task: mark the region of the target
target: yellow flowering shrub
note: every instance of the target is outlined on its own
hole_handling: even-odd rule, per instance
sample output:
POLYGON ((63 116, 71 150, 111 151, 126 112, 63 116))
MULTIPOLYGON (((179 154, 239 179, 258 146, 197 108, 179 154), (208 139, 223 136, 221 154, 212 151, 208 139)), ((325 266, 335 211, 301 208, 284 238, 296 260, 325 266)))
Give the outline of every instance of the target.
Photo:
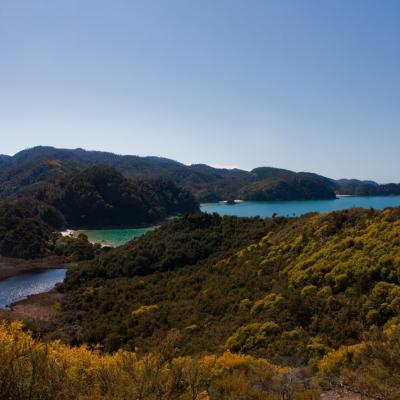
POLYGON ((151 353, 140 356, 136 353, 120 350, 113 354, 105 354, 97 350, 90 350, 85 346, 71 347, 56 341, 45 343, 33 339, 31 335, 23 330, 21 323, 15 322, 8 324, 0 321, 0 398, 6 400, 190 400, 217 400, 230 399, 279 400, 286 392, 302 394, 305 389, 301 381, 296 381, 293 369, 276 366, 267 360, 245 355, 238 355, 227 352, 221 355, 212 355, 193 357, 180 357, 167 360, 161 354, 151 353))

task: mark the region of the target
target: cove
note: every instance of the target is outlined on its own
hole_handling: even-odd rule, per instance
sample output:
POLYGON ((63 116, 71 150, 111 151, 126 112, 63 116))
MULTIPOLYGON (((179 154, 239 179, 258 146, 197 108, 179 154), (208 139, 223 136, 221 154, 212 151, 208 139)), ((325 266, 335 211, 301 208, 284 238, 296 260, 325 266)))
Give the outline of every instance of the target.
POLYGON ((131 240, 137 237, 139 237, 150 231, 155 229, 157 227, 152 227, 143 228, 121 229, 114 229, 92 230, 81 230, 78 232, 84 233, 88 238, 91 242, 113 247, 122 245, 131 240))

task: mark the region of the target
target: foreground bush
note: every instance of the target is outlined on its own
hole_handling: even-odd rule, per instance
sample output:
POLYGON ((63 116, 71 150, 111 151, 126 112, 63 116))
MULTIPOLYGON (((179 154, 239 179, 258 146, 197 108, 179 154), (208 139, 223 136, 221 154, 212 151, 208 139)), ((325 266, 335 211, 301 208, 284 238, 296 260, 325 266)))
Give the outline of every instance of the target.
POLYGON ((382 330, 374 328, 366 335, 365 340, 358 344, 347 346, 343 346, 338 349, 327 354, 319 363, 319 373, 322 379, 323 384, 332 387, 344 387, 373 399, 400 400, 400 325, 394 322, 389 324, 382 330))
POLYGON ((305 387, 305 379, 298 370, 278 367, 266 360, 228 353, 219 356, 211 355, 195 358, 187 357, 171 358, 164 352, 142 356, 121 350, 112 355, 101 354, 99 350, 82 347, 71 348, 58 342, 44 343, 33 339, 30 334, 23 331, 20 323, 15 322, 11 324, 0 323, 0 391, 2 399, 13 400, 65 400, 72 399, 99 400, 140 399, 145 400, 192 399, 252 399, 256 400, 273 399, 312 399, 317 398, 315 393, 305 387))

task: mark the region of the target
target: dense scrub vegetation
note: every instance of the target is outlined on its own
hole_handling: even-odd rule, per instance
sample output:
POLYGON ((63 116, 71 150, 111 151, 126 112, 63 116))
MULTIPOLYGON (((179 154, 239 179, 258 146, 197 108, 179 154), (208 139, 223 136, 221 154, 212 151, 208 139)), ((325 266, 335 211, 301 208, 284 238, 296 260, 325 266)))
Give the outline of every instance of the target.
MULTIPOLYGON (((32 204, 28 204, 24 202, 18 202, 16 203, 4 203, 0 204, 0 255, 8 257, 31 258, 41 257, 46 255, 51 234, 51 227, 44 221, 47 217, 47 213, 55 210, 45 207, 41 208, 41 203, 32 204), (41 215, 41 210, 46 215, 41 215)), ((58 215, 55 211, 53 215, 58 215)))
POLYGON ((61 234, 54 232, 54 226, 63 226, 65 222, 64 216, 55 208, 43 202, 37 201, 30 199, 19 199, 21 200, 2 202, 0 204, 0 255, 6 257, 29 259, 34 259, 54 255, 62 256, 71 261, 76 261, 89 260, 93 258, 106 250, 97 245, 92 245, 84 234, 77 237, 62 237, 61 234))
POLYGON ((49 245, 51 253, 58 256, 62 256, 73 262, 85 261, 94 259, 97 256, 108 252, 110 248, 101 246, 100 244, 93 244, 89 242, 88 237, 84 234, 80 233, 76 236, 63 236, 53 232, 49 245))
MULTIPOLYGON (((399 316, 400 272, 400 209, 388 209, 382 212, 355 209, 319 215, 310 215, 299 218, 274 218, 265 221, 261 240, 250 240, 253 231, 260 235, 258 221, 236 230, 230 229, 226 237, 226 250, 222 251, 220 245, 205 252, 200 242, 187 237, 185 246, 180 233, 186 224, 192 224, 189 218, 171 222, 162 228, 169 235, 161 235, 160 231, 151 233, 88 264, 82 265, 70 274, 67 280, 67 291, 60 316, 58 334, 76 343, 103 343, 106 350, 113 351, 122 346, 131 349, 136 348, 143 352, 154 351, 171 330, 179 330, 179 355, 197 354, 203 352, 221 353, 225 350, 269 359, 278 364, 295 366, 313 364, 341 346, 351 346, 360 343, 371 330, 382 329, 399 316), (247 244, 233 237, 247 230, 247 244), (178 257, 169 263, 170 251, 176 247, 178 257), (152 242, 148 256, 144 250, 152 242)), ((215 237, 215 215, 204 219, 197 217, 207 244, 215 237)), ((232 225, 233 220, 221 219, 221 225, 232 225)), ((235 222, 238 227, 245 222, 239 218, 235 222)))
MULTIPOLYGON (((134 226, 155 223, 169 216, 181 213, 198 211, 198 204, 190 193, 180 188, 165 179, 129 180, 110 167, 96 166, 78 173, 70 174, 53 183, 40 184, 32 186, 20 197, 4 200, 0 204, 0 255, 25 259, 43 257, 55 251, 61 252, 60 247, 55 246, 54 231, 67 227, 72 228, 111 227, 134 226)), ((93 253, 94 249, 88 249, 92 246, 88 243, 81 247, 82 253, 73 258, 88 259, 83 253, 88 251, 93 253)), ((69 246, 64 246, 64 250, 69 252, 69 246)))
POLYGON ((259 218, 220 217, 217 213, 212 215, 206 214, 188 215, 172 220, 153 231, 114 250, 93 262, 81 265, 69 273, 65 283, 67 288, 73 288, 91 280, 120 278, 149 275, 158 272, 170 271, 207 261, 216 262, 228 254, 239 249, 243 246, 258 240, 265 232, 265 223, 259 218))
POLYGON ((49 159, 49 160, 28 161, 28 162, 21 164, 17 163, 13 168, 7 168, 7 165, 0 165, 0 198, 4 198, 10 196, 20 193, 29 188, 33 188, 43 182, 53 182, 69 174, 79 171, 79 167, 74 164, 70 164, 62 163, 61 161, 49 159))
POLYGON ((10 324, 2 322, 0 326, 0 391, 2 398, 10 400, 126 400, 130 399, 153 400, 308 400, 319 399, 320 390, 344 387, 371 399, 397 400, 400 396, 400 326, 395 322, 383 330, 373 329, 362 343, 342 347, 327 354, 316 366, 312 375, 311 370, 278 366, 265 359, 226 352, 220 355, 207 355, 191 357, 180 357, 176 355, 176 333, 170 334, 161 344, 157 352, 143 355, 122 350, 110 355, 102 353, 100 348, 84 346, 71 348, 56 341, 46 343, 33 339, 30 334, 22 330, 21 324, 15 322, 10 324))
POLYGON ((396 400, 400 398, 400 331, 399 318, 397 317, 382 329, 373 328, 365 335, 364 340, 360 343, 348 346, 341 346, 338 350, 328 353, 318 364, 318 374, 321 384, 327 387, 345 387, 357 393, 360 393, 370 399, 379 399, 396 400))
POLYGON ((113 355, 100 355, 99 350, 83 347, 71 348, 56 342, 46 344, 35 340, 27 333, 23 332, 18 322, 8 325, 0 323, 0 391, 2 399, 13 400, 124 400, 132 399, 147 400, 281 400, 289 399, 312 400, 317 398, 318 393, 311 385, 306 376, 297 370, 277 366, 268 361, 249 356, 235 355, 228 353, 195 357, 176 357, 174 353, 174 340, 172 336, 168 338, 158 352, 141 356, 135 353, 120 350, 113 355))
POLYGON ((41 325, 40 335, 47 340, 59 338, 74 345, 88 344, 92 351, 82 347, 70 348, 57 342, 46 344, 34 341, 17 326, 0 326, 0 356, 12 361, 0 362, 0 387, 11 399, 30 398, 25 393, 35 393, 36 398, 59 398, 150 399, 318 399, 317 385, 324 389, 343 387, 374 399, 399 400, 400 349, 400 208, 381 211, 355 209, 325 214, 312 214, 297 218, 240 218, 201 214, 174 219, 140 238, 71 269, 63 289, 64 295, 56 317, 49 326, 41 325), (10 386, 19 373, 30 378, 10 386))
POLYGON ((180 213, 191 212, 196 212, 199 208, 198 204, 190 193, 178 187, 171 182, 164 179, 131 180, 126 178, 114 169, 106 166, 95 166, 87 169, 79 173, 70 175, 53 184, 43 185, 32 191, 34 196, 38 199, 57 208, 64 216, 68 227, 82 228, 129 227, 158 222, 166 217, 180 213))

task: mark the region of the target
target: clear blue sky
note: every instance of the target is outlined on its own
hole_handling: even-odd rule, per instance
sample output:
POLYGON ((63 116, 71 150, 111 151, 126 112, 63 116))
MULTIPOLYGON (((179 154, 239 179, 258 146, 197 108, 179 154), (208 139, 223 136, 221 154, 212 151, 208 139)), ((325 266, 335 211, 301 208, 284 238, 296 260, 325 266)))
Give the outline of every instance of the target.
POLYGON ((187 163, 202 162, 219 166, 235 166, 247 169, 263 165, 312 171, 336 178, 343 177, 371 178, 383 182, 400 180, 400 0, 258 0, 181 0, 124 0, 0 0, 0 153, 12 154, 24 148, 40 144, 71 148, 79 147, 140 155, 161 155, 187 163))

